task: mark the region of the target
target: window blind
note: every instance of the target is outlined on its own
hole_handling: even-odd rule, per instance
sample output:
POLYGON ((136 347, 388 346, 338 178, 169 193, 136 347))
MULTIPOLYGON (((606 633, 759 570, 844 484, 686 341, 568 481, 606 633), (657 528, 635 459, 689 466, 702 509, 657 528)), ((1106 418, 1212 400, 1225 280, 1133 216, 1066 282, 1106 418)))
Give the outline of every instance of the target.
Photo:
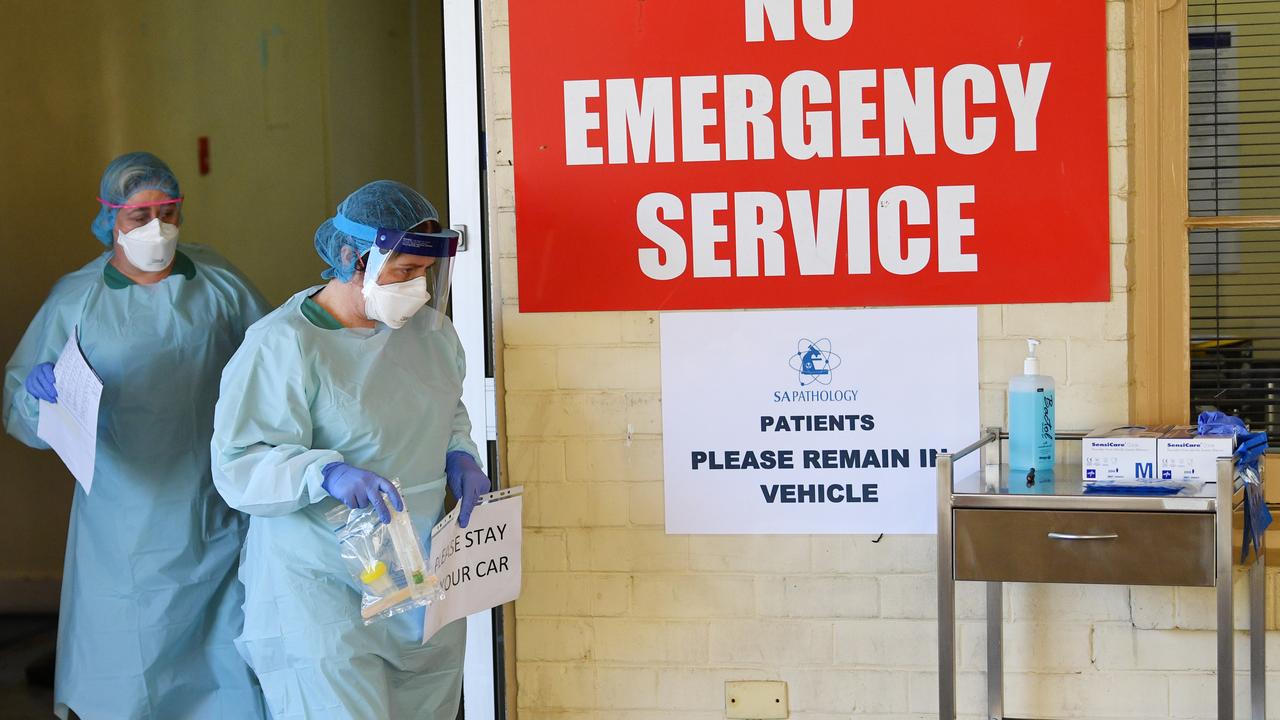
POLYGON ((1188 6, 1189 35, 1188 100, 1189 140, 1189 214, 1194 221, 1189 243, 1192 416, 1204 409, 1217 409, 1240 415, 1253 427, 1280 437, 1280 224, 1272 228, 1266 221, 1280 215, 1280 0, 1191 0, 1188 6))

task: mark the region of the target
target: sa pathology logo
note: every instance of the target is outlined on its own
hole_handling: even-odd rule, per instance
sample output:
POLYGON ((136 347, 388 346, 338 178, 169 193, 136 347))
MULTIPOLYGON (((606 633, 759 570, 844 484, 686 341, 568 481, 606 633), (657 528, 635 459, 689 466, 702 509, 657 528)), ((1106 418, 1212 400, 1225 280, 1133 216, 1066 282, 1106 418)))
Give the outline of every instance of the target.
POLYGON ((811 340, 803 338, 797 342, 797 350, 790 356, 790 367, 797 372, 800 386, 805 387, 815 384, 830 385, 832 381, 832 372, 841 365, 841 357, 832 351, 832 345, 830 339, 811 340))

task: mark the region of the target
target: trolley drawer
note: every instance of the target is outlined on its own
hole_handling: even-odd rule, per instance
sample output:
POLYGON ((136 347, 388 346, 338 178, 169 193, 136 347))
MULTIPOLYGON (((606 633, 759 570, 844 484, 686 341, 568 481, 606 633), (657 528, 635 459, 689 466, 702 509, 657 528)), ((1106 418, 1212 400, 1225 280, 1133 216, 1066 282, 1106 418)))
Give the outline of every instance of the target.
POLYGON ((958 509, 954 511, 954 565, 956 580, 1015 582, 1211 586, 1215 585, 1214 540, 1215 516, 1207 513, 1187 513, 958 509))

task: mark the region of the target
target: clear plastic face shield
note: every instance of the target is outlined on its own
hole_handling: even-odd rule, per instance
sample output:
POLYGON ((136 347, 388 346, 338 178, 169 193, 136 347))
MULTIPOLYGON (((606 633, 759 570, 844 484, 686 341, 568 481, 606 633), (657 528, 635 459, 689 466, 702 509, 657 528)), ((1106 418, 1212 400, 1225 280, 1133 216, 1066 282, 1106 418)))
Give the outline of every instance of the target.
POLYGON ((100 198, 96 198, 100 204, 118 211, 120 218, 120 223, 125 232, 144 226, 155 219, 159 219, 161 223, 176 226, 180 224, 182 205, 184 198, 180 196, 175 198, 147 202, 127 203, 112 203, 100 198))
MULTIPOLYGON (((447 312, 454 261, 459 243, 459 233, 442 228, 437 220, 429 219, 408 230, 360 227, 373 231, 373 246, 364 259, 364 276, 362 289, 367 317, 395 329, 402 327, 413 317, 424 310, 430 314, 428 325, 433 330, 439 329, 447 312)), ((335 222, 337 228, 349 233, 346 226, 358 225, 340 217, 343 223, 335 222)))

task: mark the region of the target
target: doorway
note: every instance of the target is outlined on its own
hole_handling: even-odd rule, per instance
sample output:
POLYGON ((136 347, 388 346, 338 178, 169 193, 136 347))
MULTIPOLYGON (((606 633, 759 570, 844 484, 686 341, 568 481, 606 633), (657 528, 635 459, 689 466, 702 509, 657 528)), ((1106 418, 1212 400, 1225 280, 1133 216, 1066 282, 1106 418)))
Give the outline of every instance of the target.
MULTIPOLYGON (((0 0, 10 34, 0 53, 0 89, 12 113, 0 140, 1 244, 11 257, 27 258, 22 272, 0 290, 0 353, 7 359, 56 279, 95 258, 104 249, 89 233, 99 175, 110 158, 142 148, 163 157, 180 179, 185 196, 183 238, 213 247, 244 272, 275 306, 300 289, 319 283, 323 266, 312 249, 312 233, 348 193, 371 179, 389 178, 410 184, 434 202, 452 227, 465 227, 468 247, 457 262, 452 311, 469 360, 465 396, 478 446, 491 448, 487 469, 501 487, 492 439, 492 345, 479 60, 478 3, 449 0, 380 0, 366 3, 238 0, 216 3, 139 0, 125 9, 109 0, 49 4, 0 0), (50 45, 47 28, 57 28, 59 42, 50 45)), ((8 712, 47 718, 50 708, 31 637, 51 648, 73 480, 54 455, 29 449, 0 435, 0 464, 9 483, 31 478, 30 512, 17 514, 0 548, 0 658, 10 643, 21 649, 21 665, 0 677, 0 695, 8 712)), ((501 620, 488 613, 469 621, 463 716, 470 720, 504 719, 501 620)))

